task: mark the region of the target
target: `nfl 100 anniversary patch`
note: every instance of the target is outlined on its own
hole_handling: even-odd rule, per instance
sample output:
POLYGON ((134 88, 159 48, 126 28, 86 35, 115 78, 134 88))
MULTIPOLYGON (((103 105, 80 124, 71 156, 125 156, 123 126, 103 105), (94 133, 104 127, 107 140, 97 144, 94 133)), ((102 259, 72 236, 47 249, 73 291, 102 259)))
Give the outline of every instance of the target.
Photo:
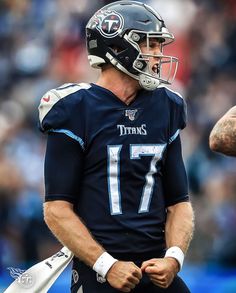
POLYGON ((125 110, 125 116, 129 118, 128 119, 131 121, 134 121, 135 120, 137 115, 136 114, 138 113, 138 109, 129 109, 125 110))

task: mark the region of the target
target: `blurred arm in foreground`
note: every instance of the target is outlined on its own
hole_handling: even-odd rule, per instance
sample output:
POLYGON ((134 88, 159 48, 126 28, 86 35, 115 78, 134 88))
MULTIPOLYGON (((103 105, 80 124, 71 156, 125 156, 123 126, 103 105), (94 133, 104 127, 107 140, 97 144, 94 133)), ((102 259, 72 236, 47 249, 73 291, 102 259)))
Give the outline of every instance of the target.
POLYGON ((209 143, 211 150, 222 153, 226 155, 232 156, 236 156, 236 106, 234 106, 225 114, 217 121, 210 134, 209 141, 209 143))

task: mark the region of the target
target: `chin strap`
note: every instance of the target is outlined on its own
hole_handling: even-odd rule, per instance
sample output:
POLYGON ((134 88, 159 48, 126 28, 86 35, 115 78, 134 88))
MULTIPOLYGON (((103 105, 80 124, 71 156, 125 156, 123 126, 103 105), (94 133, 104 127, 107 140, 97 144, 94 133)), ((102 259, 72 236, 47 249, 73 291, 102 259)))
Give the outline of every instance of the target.
POLYGON ((140 74, 139 77, 139 83, 141 87, 147 90, 152 91, 156 89, 160 84, 161 82, 158 80, 145 75, 146 74, 140 74))
POLYGON ((106 56, 109 60, 112 65, 116 68, 133 78, 139 81, 140 86, 145 89, 151 91, 155 90, 160 84, 161 83, 159 80, 146 75, 146 74, 141 73, 138 75, 132 74, 125 68, 109 53, 107 53, 106 56))

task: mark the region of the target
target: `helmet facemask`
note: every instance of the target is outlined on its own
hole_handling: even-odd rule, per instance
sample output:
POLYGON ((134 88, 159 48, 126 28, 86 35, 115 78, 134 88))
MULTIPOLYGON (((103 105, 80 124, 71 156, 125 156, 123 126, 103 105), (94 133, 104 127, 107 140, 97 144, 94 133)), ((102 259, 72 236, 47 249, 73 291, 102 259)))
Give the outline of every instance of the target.
POLYGON ((131 30, 128 35, 124 36, 127 41, 133 46, 134 46, 139 53, 137 57, 133 63, 133 68, 139 73, 135 76, 125 72, 139 81, 141 87, 147 90, 153 90, 157 88, 161 83, 169 85, 173 82, 177 71, 178 65, 178 60, 176 57, 164 55, 163 52, 163 47, 171 43, 174 39, 173 35, 167 32, 163 33, 152 33, 134 30, 131 30), (154 41, 158 41, 160 44, 160 53, 156 54, 153 54, 150 46, 154 41), (145 52, 142 53, 141 44, 146 47, 145 52), (157 62, 152 62, 154 58, 157 62))

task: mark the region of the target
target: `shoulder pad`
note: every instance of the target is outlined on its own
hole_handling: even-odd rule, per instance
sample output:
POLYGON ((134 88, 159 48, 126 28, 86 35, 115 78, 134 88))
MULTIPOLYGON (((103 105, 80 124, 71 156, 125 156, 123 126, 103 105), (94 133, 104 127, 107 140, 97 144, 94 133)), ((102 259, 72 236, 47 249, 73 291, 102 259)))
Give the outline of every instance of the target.
POLYGON ((166 86, 162 86, 159 88, 163 88, 170 99, 179 104, 180 102, 182 105, 182 101, 184 101, 184 99, 182 95, 178 92, 173 90, 166 86))
POLYGON ((77 84, 71 83, 67 83, 55 89, 53 89, 47 92, 42 98, 40 102, 40 104, 38 108, 39 110, 39 117, 41 124, 46 114, 51 110, 54 105, 62 99, 82 89, 88 89, 92 86, 89 84, 83 83, 77 84))
POLYGON ((180 130, 185 128, 186 124, 187 116, 187 107, 185 99, 183 98, 181 94, 165 86, 158 87, 160 88, 164 90, 167 96, 172 103, 171 103, 173 107, 174 108, 170 107, 175 110, 173 111, 172 112, 172 122, 177 128, 175 129, 176 133, 180 130))

